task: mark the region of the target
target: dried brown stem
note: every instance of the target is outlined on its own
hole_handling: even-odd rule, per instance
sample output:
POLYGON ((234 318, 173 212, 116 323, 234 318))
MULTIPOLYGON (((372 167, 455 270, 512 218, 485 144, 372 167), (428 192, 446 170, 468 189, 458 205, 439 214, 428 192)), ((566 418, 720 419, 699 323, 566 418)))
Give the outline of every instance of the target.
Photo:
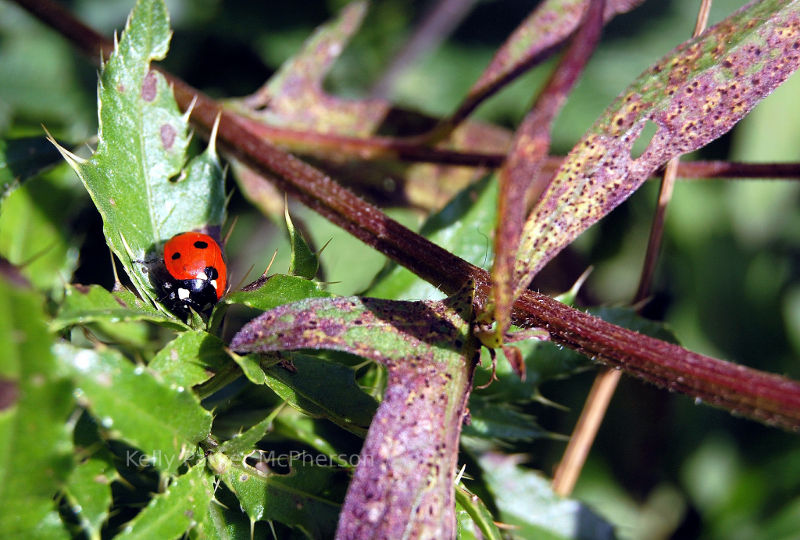
MULTIPOLYGON (((670 390, 680 392, 735 413, 788 429, 800 431, 800 382, 705 356, 606 322, 532 291, 526 291, 514 304, 513 321, 520 326, 545 328, 550 332, 552 340, 576 350, 606 365, 620 368, 632 375, 670 390)), ((221 105, 175 77, 167 75, 174 87, 177 101, 184 110, 196 98, 191 120, 199 130, 208 134, 218 114, 222 111, 218 132, 218 146, 257 171, 275 178, 277 185, 355 236, 448 293, 454 293, 471 277, 477 284, 476 305, 481 309, 489 291, 489 274, 407 229, 355 195, 315 168, 277 148, 252 131, 249 124, 236 115, 223 111, 221 105)), ((74 20, 62 9, 45 0, 16 0, 22 5, 62 33, 90 56, 99 58, 98 50, 108 47, 108 42, 97 33, 74 20)))

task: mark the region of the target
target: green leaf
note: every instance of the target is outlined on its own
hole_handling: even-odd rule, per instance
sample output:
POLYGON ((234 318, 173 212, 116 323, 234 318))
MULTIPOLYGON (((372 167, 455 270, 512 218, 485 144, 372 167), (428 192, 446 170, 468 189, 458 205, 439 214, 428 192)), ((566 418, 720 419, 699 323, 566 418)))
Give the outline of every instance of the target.
POLYGON ((83 414, 75 427, 74 434, 76 453, 80 461, 73 471, 65 488, 65 494, 71 509, 78 519, 82 530, 90 538, 100 538, 100 531, 104 521, 108 518, 112 500, 111 483, 120 478, 114 466, 113 457, 98 433, 97 427, 88 414, 83 414))
POLYGON ((224 219, 225 198, 221 169, 212 143, 203 155, 194 158, 183 170, 188 142, 187 118, 179 113, 171 89, 161 74, 149 68, 150 61, 162 59, 166 54, 170 37, 167 10, 162 0, 139 0, 133 10, 117 47, 102 69, 99 88, 100 128, 98 149, 89 160, 83 160, 62 150, 62 154, 82 180, 103 219, 105 236, 110 247, 120 260, 141 295, 155 301, 154 289, 141 261, 157 259, 159 246, 175 234, 191 230, 219 227, 224 219))
POLYGON ((374 398, 362 391, 356 383, 354 369, 315 357, 296 353, 291 356, 292 369, 288 369, 280 364, 271 366, 265 369, 266 385, 293 407, 309 416, 326 418, 352 432, 363 436, 377 407, 377 403, 374 398))
POLYGON ((499 520, 515 527, 515 535, 521 538, 566 539, 590 538, 598 540, 615 538, 614 527, 577 501, 562 498, 552 492, 550 481, 537 473, 518 466, 519 456, 503 456, 499 454, 487 454, 478 459, 481 468, 484 481, 494 496, 494 501, 499 511, 499 520))
POLYGON ((456 487, 456 511, 458 523, 458 540, 474 539, 500 540, 502 537, 493 517, 481 499, 459 483, 456 487))
POLYGON ((153 371, 166 383, 175 387, 181 387, 187 389, 208 380, 226 367, 231 365, 231 359, 225 350, 223 342, 215 336, 202 332, 184 332, 169 343, 155 356, 148 366, 153 371))
POLYGON ((220 446, 219 451, 236 460, 240 460, 250 454, 254 449, 256 445, 272 428, 275 418, 280 411, 280 407, 276 407, 273 411, 262 420, 252 426, 243 433, 236 434, 220 446))
POLYGON ((68 235, 68 231, 64 224, 75 217, 76 208, 80 208, 80 195, 64 179, 47 177, 33 179, 12 192, 0 205, 0 255, 21 268, 21 272, 37 289, 46 291, 59 290, 70 280, 77 265, 78 253, 75 238, 68 235))
POLYGON ((251 523, 247 515, 239 509, 239 501, 227 490, 218 488, 215 493, 215 500, 210 503, 203 522, 199 523, 197 527, 190 532, 190 537, 205 540, 238 540, 251 538, 253 530, 251 523))
POLYGON ((143 454, 133 457, 138 462, 149 461, 153 466, 166 473, 174 473, 184 460, 194 453, 196 444, 209 434, 211 423, 211 414, 201 407, 197 399, 191 392, 159 382, 145 367, 133 365, 112 349, 88 350, 62 344, 56 346, 56 352, 74 379, 79 402, 87 406, 102 427, 109 432, 112 438, 120 438, 140 450, 143 454))
POLYGON ((331 298, 332 294, 324 291, 320 288, 318 283, 302 277, 276 274, 268 277, 264 283, 256 289, 245 291, 239 291, 228 294, 221 301, 228 304, 240 304, 257 309, 266 311, 275 307, 307 298, 331 298))
POLYGON ((261 358, 257 355, 248 355, 242 356, 233 354, 232 357, 234 361, 241 369, 246 378, 251 382, 258 385, 262 385, 266 383, 266 378, 261 363, 261 358))
POLYGON ((47 517, 55 510, 54 496, 67 477, 73 465, 71 440, 67 423, 73 404, 70 383, 59 374, 50 348, 52 340, 43 321, 42 298, 25 287, 20 278, 4 271, 0 276, 0 341, 3 345, 3 351, 0 355, 0 509, 0 529, 4 537, 15 538, 47 537, 44 532, 35 532, 40 523, 49 523, 47 531, 64 530, 56 516, 53 522, 47 517))
POLYGON ((475 436, 488 439, 521 440, 531 440, 553 436, 538 425, 535 417, 521 412, 508 403, 501 403, 490 400, 478 395, 472 395, 470 401, 469 409, 470 413, 470 423, 463 428, 463 436, 475 436))
POLYGON ((53 321, 53 327, 58 330, 71 326, 97 323, 101 325, 104 330, 114 332, 113 326, 120 323, 140 321, 147 321, 152 322, 175 329, 186 329, 185 325, 157 310, 128 291, 110 292, 98 285, 84 286, 67 285, 65 292, 65 297, 57 315, 53 321))
POLYGON ((336 473, 336 469, 311 466, 298 462, 291 462, 288 455, 279 455, 275 458, 291 468, 291 472, 285 475, 273 473, 266 474, 247 466, 235 463, 221 477, 223 481, 237 496, 241 505, 250 518, 255 521, 274 520, 299 529, 314 538, 333 538, 339 511, 339 504, 333 496, 336 492, 336 483, 341 480, 336 473))
MULTIPOLYGON (((490 175, 462 190, 441 210, 429 218, 421 229, 420 234, 439 245, 446 246, 448 250, 471 263, 484 268, 492 261, 493 249, 490 239, 497 215, 496 211, 498 188, 496 176, 490 175)), ((410 298, 415 299, 440 299, 444 297, 443 293, 405 268, 391 262, 380 274, 373 285, 368 289, 367 294, 372 297, 394 299, 410 298)))
POLYGON ((311 281, 315 277, 319 267, 319 262, 318 258, 314 252, 312 252, 300 231, 295 227, 291 219, 287 206, 285 209, 285 219, 292 250, 289 268, 289 274, 305 278, 311 281))
POLYGON ((174 479, 165 492, 155 496, 146 507, 124 528, 123 532, 114 538, 120 539, 177 538, 196 526, 198 522, 204 521, 213 495, 213 478, 206 469, 205 462, 201 461, 184 474, 174 479))
POLYGON ((797 3, 784 0, 765 0, 749 4, 697 37, 684 43, 636 79, 608 108, 566 158, 531 213, 525 225, 515 264, 515 298, 527 288, 533 277, 546 263, 581 233, 632 194, 649 176, 670 159, 701 147, 727 132, 761 100, 768 95, 800 65, 800 56, 796 52, 800 7, 797 3), (632 155, 633 144, 642 136, 646 126, 655 124, 656 130, 642 155, 632 155))

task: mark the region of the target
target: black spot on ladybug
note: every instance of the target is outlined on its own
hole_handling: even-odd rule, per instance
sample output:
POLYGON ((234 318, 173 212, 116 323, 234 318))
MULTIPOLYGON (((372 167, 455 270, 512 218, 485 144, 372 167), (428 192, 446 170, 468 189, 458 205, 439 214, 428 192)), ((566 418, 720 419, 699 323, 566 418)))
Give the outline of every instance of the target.
POLYGON ((172 254, 171 258, 172 260, 176 260, 180 258, 181 256, 182 255, 178 252, 176 252, 172 254))
POLYGON ((197 241, 193 244, 195 248, 202 249, 207 249, 208 247, 208 243, 204 241, 197 241))

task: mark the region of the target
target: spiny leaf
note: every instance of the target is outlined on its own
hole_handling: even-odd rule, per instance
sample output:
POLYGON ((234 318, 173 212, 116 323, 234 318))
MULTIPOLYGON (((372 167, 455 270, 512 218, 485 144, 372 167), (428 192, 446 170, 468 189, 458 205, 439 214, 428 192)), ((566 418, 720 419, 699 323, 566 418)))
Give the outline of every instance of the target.
POLYGON ((197 443, 209 434, 211 423, 211 414, 201 407, 196 397, 190 392, 182 388, 173 388, 157 381, 143 366, 135 367, 115 350, 109 349, 97 350, 81 349, 65 344, 60 344, 54 349, 74 379, 80 401, 90 410, 101 426, 110 432, 113 438, 120 438, 139 449, 143 453, 141 458, 151 461, 153 466, 166 473, 174 473, 184 460, 194 452, 197 443))
POLYGON ((198 522, 203 522, 213 495, 213 476, 206 470, 205 461, 201 461, 184 474, 174 479, 164 492, 153 497, 147 507, 134 518, 116 538, 123 539, 177 538, 196 526, 198 522))
MULTIPOLYGON (((33 532, 54 512, 54 495, 73 467, 71 440, 66 423, 73 405, 70 382, 57 372, 55 359, 50 351, 52 340, 43 322, 42 298, 21 284, 17 274, 11 282, 5 272, 0 277, 0 341, 3 345, 3 351, 0 355, 0 509, 0 528, 4 537, 15 538, 42 537, 33 532)), ((64 535, 64 529, 57 517, 48 530, 64 535)))
POLYGON ((583 24, 574 37, 570 46, 537 98, 531 111, 525 118, 517 131, 514 146, 499 174, 500 186, 498 201, 498 219, 495 237, 495 258, 492 270, 492 299, 494 303, 494 320, 497 321, 495 339, 498 345, 509 326, 515 288, 514 277, 514 264, 529 200, 536 200, 546 185, 548 178, 541 170, 550 146, 550 133, 553 122, 599 41, 605 0, 592 2, 586 12, 583 24))
POLYGON ((480 539, 495 540, 501 540, 502 536, 499 529, 495 523, 493 517, 487 507, 479 497, 468 490, 462 483, 456 486, 456 496, 458 519, 458 525, 459 539, 472 538, 476 540, 480 539))
POLYGON ((570 153, 534 209, 525 226, 515 266, 516 297, 524 290, 541 267, 583 231, 619 204, 659 167, 671 158, 698 148, 722 135, 791 74, 800 63, 800 1, 766 0, 748 5, 698 37, 680 46, 637 79, 606 111, 589 132, 570 153), (644 153, 636 159, 630 150, 648 123, 654 123, 658 128, 644 153))
POLYGON ((284 213, 292 251, 289 269, 289 274, 301 277, 309 280, 313 280, 319 268, 319 261, 317 256, 311 249, 300 231, 294 225, 289 214, 288 205, 284 213))
POLYGON ((236 494, 242 507, 253 521, 275 520, 300 529, 315 538, 328 538, 332 537, 340 504, 333 497, 333 482, 336 478, 336 469, 310 466, 298 461, 290 462, 288 455, 279 457, 291 468, 290 474, 263 473, 251 467, 237 463, 232 463, 228 470, 220 476, 224 483, 236 494))
POLYGON ((179 113, 170 88, 161 74, 149 68, 149 62, 165 57, 170 37, 168 17, 163 0, 139 0, 133 10, 117 47, 102 69, 98 93, 100 130, 98 148, 89 160, 83 160, 62 149, 62 153, 82 180, 103 219, 105 236, 111 249, 119 258, 140 294, 155 300, 149 277, 140 264, 144 260, 157 258, 159 245, 177 233, 218 226, 223 222, 225 197, 219 163, 213 145, 184 168, 185 154, 188 143, 187 118, 179 113))
POLYGON ((234 292, 223 297, 222 302, 233 304, 241 304, 255 309, 266 310, 306 298, 317 297, 328 298, 333 295, 321 289, 318 283, 302 277, 279 274, 268 276, 260 287, 251 290, 234 292))

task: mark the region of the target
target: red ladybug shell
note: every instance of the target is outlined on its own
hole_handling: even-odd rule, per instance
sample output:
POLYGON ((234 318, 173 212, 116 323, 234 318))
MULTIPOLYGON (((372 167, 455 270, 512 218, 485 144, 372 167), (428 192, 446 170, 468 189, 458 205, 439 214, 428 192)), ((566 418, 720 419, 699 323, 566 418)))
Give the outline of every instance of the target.
POLYGON ((208 280, 206 269, 210 267, 217 270, 217 274, 215 287, 217 299, 221 298, 226 289, 227 281, 227 271, 220 246, 213 238, 205 234, 194 232, 185 232, 177 235, 168 240, 164 246, 164 263, 167 271, 175 280, 208 280))

